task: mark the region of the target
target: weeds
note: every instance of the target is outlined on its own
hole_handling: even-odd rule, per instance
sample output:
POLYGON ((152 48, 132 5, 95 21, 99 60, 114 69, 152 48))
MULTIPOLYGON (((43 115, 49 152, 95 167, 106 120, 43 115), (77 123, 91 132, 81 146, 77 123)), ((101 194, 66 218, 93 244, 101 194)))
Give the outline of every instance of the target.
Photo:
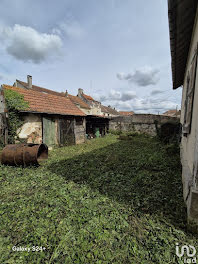
POLYGON ((182 263, 175 253, 175 243, 190 244, 198 247, 197 236, 187 232, 186 225, 186 210, 183 203, 180 162, 178 152, 173 155, 168 154, 164 146, 156 139, 139 135, 133 136, 133 141, 118 140, 116 136, 111 135, 106 137, 92 140, 83 145, 71 146, 53 150, 50 154, 49 160, 40 168, 19 168, 0 166, 1 201, 0 210, 1 218, 0 263, 129 263, 140 264, 159 263, 182 263), (47 250, 36 252, 15 252, 11 250, 14 245, 19 246, 43 246, 47 250))

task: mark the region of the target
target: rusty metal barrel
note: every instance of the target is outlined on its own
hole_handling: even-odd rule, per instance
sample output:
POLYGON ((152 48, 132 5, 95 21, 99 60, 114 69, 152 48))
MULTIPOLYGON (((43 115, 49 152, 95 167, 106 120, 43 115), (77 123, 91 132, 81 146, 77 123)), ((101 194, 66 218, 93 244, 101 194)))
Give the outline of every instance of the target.
POLYGON ((40 165, 42 161, 46 160, 48 157, 48 148, 46 144, 35 144, 29 143, 31 144, 15 144, 7 145, 3 150, 1 154, 1 163, 5 165, 17 166, 21 166, 40 165))

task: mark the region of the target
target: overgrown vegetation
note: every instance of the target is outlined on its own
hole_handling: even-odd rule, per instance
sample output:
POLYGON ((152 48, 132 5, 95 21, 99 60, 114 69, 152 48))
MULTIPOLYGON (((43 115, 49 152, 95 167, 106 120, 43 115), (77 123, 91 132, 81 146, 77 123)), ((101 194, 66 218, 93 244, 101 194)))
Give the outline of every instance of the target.
POLYGON ((122 131, 120 130, 115 130, 109 129, 109 133, 113 135, 121 135, 122 133, 122 131))
POLYGON ((155 121, 155 125, 157 134, 157 136, 161 142, 162 142, 166 144, 173 144, 178 145, 180 141, 181 133, 181 125, 178 119, 178 122, 167 122, 163 124, 159 125, 157 121, 155 121))
POLYGON ((5 99, 6 105, 8 112, 9 117, 8 120, 8 142, 10 143, 14 143, 17 138, 18 140, 17 134, 17 130, 22 126, 24 121, 23 120, 20 114, 19 114, 21 110, 25 110, 28 108, 29 104, 24 100, 24 96, 16 92, 11 90, 5 89, 4 92, 5 99))
POLYGON ((110 135, 104 138, 94 139, 82 145, 67 147, 53 150, 50 154, 49 160, 40 168, 19 168, 0 166, 1 199, 0 212, 1 216, 0 227, 1 238, 0 243, 0 263, 116 263, 148 264, 155 263, 184 263, 175 255, 175 243, 186 245, 190 244, 198 248, 197 236, 193 235, 186 230, 186 211, 183 201, 182 194, 181 171, 179 157, 179 152, 172 155, 167 154, 165 146, 155 139, 141 135, 134 136, 132 140, 118 140, 117 136, 110 135), (43 246, 47 250, 36 252, 15 252, 11 250, 14 245, 18 246, 43 246))

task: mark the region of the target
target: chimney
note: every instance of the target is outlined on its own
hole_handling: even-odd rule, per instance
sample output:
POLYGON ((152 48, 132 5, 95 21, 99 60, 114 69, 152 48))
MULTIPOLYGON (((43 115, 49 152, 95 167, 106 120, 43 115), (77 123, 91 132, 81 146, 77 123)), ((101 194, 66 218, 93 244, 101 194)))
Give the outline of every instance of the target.
POLYGON ((32 76, 28 75, 27 76, 27 80, 28 88, 31 89, 32 87, 32 76))
POLYGON ((65 96, 68 97, 68 91, 66 89, 65 96))
POLYGON ((78 91, 78 96, 80 97, 83 93, 83 89, 81 88, 79 88, 78 91))

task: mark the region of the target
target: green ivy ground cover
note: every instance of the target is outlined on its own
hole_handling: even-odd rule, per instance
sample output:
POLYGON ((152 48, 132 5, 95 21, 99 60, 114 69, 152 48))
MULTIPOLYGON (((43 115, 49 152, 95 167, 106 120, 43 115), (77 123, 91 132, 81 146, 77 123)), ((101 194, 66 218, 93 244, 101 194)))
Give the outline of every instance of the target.
POLYGON ((184 263, 175 255, 175 243, 193 245, 198 249, 197 237, 186 230, 186 210, 183 204, 182 192, 181 173, 179 154, 168 155, 165 146, 156 140, 142 135, 134 137, 130 140, 119 140, 117 136, 110 135, 104 138, 95 139, 81 145, 62 148, 51 151, 47 162, 42 167, 22 168, 0 166, 0 197, 1 201, 0 210, 0 263, 64 263, 68 264, 79 263, 132 263, 136 264, 163 263, 184 263), (12 250, 12 246, 21 247, 43 246, 46 250, 17 252, 12 250))

